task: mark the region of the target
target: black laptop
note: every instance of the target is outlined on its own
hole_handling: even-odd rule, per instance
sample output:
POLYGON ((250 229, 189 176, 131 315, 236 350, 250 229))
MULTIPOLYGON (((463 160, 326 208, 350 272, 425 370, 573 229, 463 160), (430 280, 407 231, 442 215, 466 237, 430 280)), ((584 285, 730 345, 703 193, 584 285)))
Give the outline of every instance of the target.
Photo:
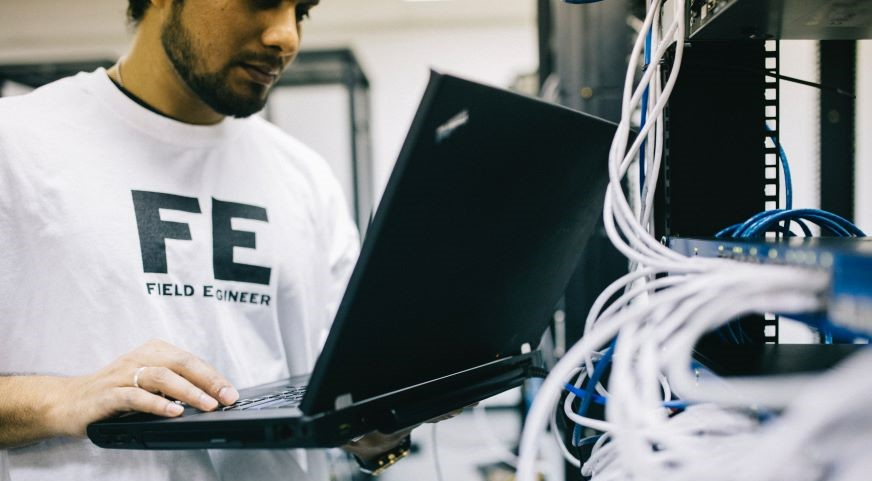
POLYGON ((542 361, 536 348, 589 237, 599 221, 607 180, 607 157, 615 126, 605 121, 518 94, 433 72, 429 83, 362 248, 360 256, 322 352, 311 375, 241 391, 238 403, 206 414, 188 406, 183 416, 169 419, 135 412, 92 424, 87 431, 92 442, 105 448, 145 449, 334 447, 370 431, 394 432, 519 386, 542 361))

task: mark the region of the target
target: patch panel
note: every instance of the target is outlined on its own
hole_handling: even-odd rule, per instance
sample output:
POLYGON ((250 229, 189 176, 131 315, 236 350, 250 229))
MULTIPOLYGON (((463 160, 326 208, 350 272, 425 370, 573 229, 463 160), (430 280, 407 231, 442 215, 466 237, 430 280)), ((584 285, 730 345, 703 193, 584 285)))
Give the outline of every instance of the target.
POLYGON ((688 19, 688 32, 691 40, 755 40, 778 39, 855 39, 868 38, 872 32, 872 9, 867 2, 836 0, 695 0, 690 3, 688 19))
POLYGON ((844 336, 852 334, 868 337, 872 335, 872 238, 794 238, 779 240, 735 240, 684 238, 673 237, 666 240, 670 247, 685 255, 718 258, 726 258, 750 263, 798 266, 828 272, 830 277, 825 318, 816 319, 814 323, 825 329, 836 331, 844 336))

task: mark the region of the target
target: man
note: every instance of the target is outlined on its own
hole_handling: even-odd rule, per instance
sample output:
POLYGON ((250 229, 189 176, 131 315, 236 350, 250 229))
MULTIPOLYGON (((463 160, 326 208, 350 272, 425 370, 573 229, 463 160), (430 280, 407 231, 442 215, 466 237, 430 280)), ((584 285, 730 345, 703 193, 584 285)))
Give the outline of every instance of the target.
MULTIPOLYGON (((314 452, 268 451, 115 451, 98 449, 83 438, 87 424, 125 411, 143 411, 171 418, 182 410, 169 397, 208 411, 238 399, 237 386, 246 387, 310 371, 356 258, 359 242, 340 189, 325 163, 313 152, 258 117, 249 117, 264 106, 271 87, 299 50, 301 24, 319 0, 130 0, 129 14, 137 29, 131 50, 114 67, 57 81, 28 95, 0 100, 0 323, 0 449, 7 449, 11 480, 47 479, 203 480, 226 479, 322 479, 323 459, 314 452)), ((373 434, 345 448, 366 462, 403 441, 407 432, 390 435, 373 434)))

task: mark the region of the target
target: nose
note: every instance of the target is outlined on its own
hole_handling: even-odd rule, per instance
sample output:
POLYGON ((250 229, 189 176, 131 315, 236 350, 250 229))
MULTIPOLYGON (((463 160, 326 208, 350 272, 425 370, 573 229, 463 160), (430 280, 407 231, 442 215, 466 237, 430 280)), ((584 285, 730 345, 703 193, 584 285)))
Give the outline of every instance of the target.
POLYGON ((267 25, 261 36, 261 41, 265 46, 278 51, 279 55, 283 57, 294 57, 300 48, 300 34, 297 23, 294 2, 283 2, 283 6, 272 11, 267 25))

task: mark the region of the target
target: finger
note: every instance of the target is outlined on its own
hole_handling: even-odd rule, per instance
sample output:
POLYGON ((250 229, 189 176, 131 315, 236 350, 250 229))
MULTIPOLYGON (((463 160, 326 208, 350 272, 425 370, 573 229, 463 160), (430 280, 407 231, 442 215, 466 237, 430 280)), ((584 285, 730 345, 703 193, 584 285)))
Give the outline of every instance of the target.
POLYGON ((148 349, 145 354, 146 358, 144 364, 167 367, 183 377, 215 399, 225 405, 233 404, 239 397, 238 392, 232 387, 231 383, 206 362, 190 353, 162 341, 153 341, 145 345, 148 349))
POLYGON ((383 453, 398 445, 401 442, 419 425, 415 425, 398 431, 393 433, 383 433, 379 431, 373 431, 365 435, 348 442, 344 447, 360 457, 367 458, 383 453))
POLYGON ((451 419, 461 414, 465 409, 459 409, 454 411, 453 411, 438 417, 425 421, 428 423, 435 423, 451 419))
POLYGON ((184 410, 183 406, 157 395, 148 392, 142 389, 131 387, 122 387, 113 390, 113 410, 117 412, 132 411, 143 412, 165 417, 175 417, 180 415, 184 410))
POLYGON ((382 443, 387 442, 392 442, 401 440, 411 433, 415 429, 421 425, 420 423, 389 433, 384 433, 380 431, 374 431, 368 434, 364 438, 370 438, 382 443))
POLYGON ((390 441, 396 440, 400 440, 404 438, 408 435, 415 429, 421 425, 416 423, 415 425, 390 433, 382 433, 377 431, 377 433, 384 437, 385 440, 390 441))
POLYGON ((161 367, 145 367, 138 378, 140 387, 152 393, 162 393, 173 398, 184 402, 203 411, 211 411, 218 407, 218 401, 169 368, 161 367))

